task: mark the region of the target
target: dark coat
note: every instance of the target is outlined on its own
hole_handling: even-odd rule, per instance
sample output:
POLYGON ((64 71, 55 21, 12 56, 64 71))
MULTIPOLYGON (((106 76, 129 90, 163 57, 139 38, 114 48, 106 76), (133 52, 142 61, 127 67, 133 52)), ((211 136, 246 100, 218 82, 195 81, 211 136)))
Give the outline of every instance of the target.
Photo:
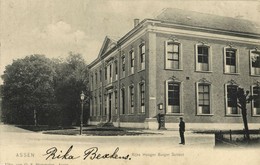
POLYGON ((180 121, 179 126, 179 131, 185 132, 185 122, 184 121, 180 121))

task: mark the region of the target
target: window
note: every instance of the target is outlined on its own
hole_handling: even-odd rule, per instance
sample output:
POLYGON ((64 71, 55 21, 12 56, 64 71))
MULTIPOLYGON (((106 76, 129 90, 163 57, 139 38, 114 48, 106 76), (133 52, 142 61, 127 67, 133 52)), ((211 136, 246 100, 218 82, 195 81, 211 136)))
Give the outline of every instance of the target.
POLYGON ((93 100, 94 99, 90 98, 90 116, 93 116, 93 100))
POLYGON ((253 86, 252 88, 252 92, 253 98, 254 98, 252 102, 253 116, 257 116, 259 115, 260 117, 260 86, 253 86))
POLYGON ((122 61, 122 77, 125 77, 125 56, 123 55, 121 59, 122 61))
POLYGON ((129 95, 130 109, 130 113, 133 114, 134 112, 134 86, 133 85, 129 87, 129 95))
POLYGON ((94 79, 92 74, 91 76, 91 85, 92 91, 94 88, 94 79))
POLYGON ((97 102, 97 97, 95 97, 94 101, 95 99, 94 107, 94 111, 93 116, 96 116, 97 112, 98 105, 97 102))
POLYGON ((145 44, 141 44, 139 48, 140 56, 140 66, 141 70, 145 69, 145 44))
POLYGON ((112 64, 110 64, 109 67, 109 82, 112 82, 112 64))
POLYGON ((115 80, 119 79, 118 78, 118 66, 117 61, 114 62, 115 70, 115 80))
POLYGON ((226 88, 227 105, 226 114, 229 115, 236 115, 240 114, 240 113, 237 106, 237 98, 236 94, 238 89, 238 86, 236 85, 227 85, 226 88))
POLYGON ((100 107, 99 111, 99 115, 102 116, 102 98, 100 94, 99 99, 99 109, 100 107))
POLYGON ((121 106, 122 104, 121 108, 122 106, 122 114, 123 114, 127 113, 125 111, 125 90, 123 87, 121 90, 121 99, 122 97, 121 102, 121 106))
POLYGON ((99 72, 100 78, 100 82, 102 82, 102 72, 101 68, 99 72))
POLYGON ((211 68, 210 61, 210 47, 206 45, 196 45, 196 71, 209 71, 211 70, 210 66, 211 68))
POLYGON ((105 67, 105 80, 107 80, 107 67, 105 67))
POLYGON ((251 71, 251 75, 260 75, 260 52, 258 51, 250 51, 250 61, 251 71))
POLYGON ((133 74, 134 72, 134 51, 132 50, 129 52, 130 56, 130 74, 133 74))
POLYGON ((166 99, 167 97, 167 109, 166 113, 180 113, 180 84, 179 82, 169 81, 167 83, 167 94, 166 99))
POLYGON ((118 114, 118 100, 117 91, 114 91, 115 99, 115 114, 118 114))
POLYGON ((98 76, 96 71, 95 75, 95 79, 96 83, 95 81, 96 85, 98 81, 98 76))
POLYGON ((224 67, 225 73, 237 73, 238 71, 238 59, 237 50, 232 48, 224 48, 224 52, 225 58, 224 56, 225 62, 225 69, 224 67))
POLYGON ((140 93, 140 105, 141 109, 140 107, 140 113, 145 113, 145 85, 142 81, 142 83, 140 83, 140 91, 139 89, 140 93))
POLYGON ((172 41, 167 41, 166 44, 166 69, 180 69, 180 58, 181 60, 180 53, 180 43, 172 41))
POLYGON ((197 88, 197 114, 200 115, 207 114, 211 114, 210 97, 210 84, 200 83, 198 83, 197 88))
POLYGON ((109 96, 105 95, 104 96, 105 101, 104 99, 104 101, 105 105, 104 103, 105 108, 104 109, 104 113, 103 113, 106 117, 107 113, 107 103, 108 105, 107 97, 109 96))

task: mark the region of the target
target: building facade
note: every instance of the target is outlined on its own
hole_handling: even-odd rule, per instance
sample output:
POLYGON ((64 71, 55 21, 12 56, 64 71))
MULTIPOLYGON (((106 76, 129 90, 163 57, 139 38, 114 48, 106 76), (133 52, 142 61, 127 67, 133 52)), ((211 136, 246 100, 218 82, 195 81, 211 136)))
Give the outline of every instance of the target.
POLYGON ((103 123, 111 123, 125 127, 136 127, 158 129, 157 114, 165 114, 166 128, 177 128, 178 117, 183 116, 188 128, 244 128, 240 110, 235 102, 231 101, 230 94, 239 87, 249 90, 251 95, 254 95, 256 99, 247 105, 249 127, 259 128, 260 123, 260 28, 250 21, 174 9, 166 9, 154 19, 146 19, 140 22, 136 19, 134 28, 121 38, 106 37, 97 59, 89 65, 91 97, 90 104, 90 123, 94 124, 103 123))

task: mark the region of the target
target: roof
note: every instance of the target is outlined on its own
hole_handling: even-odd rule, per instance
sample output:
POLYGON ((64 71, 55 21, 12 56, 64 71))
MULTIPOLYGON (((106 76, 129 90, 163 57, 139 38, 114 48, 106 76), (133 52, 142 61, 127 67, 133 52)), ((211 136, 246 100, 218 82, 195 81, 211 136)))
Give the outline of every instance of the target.
POLYGON ((239 19, 230 17, 207 14, 193 11, 189 11, 180 9, 171 8, 167 8, 162 11, 162 13, 155 17, 155 19, 165 21, 171 22, 177 24, 206 28, 217 29, 236 32, 251 33, 255 33, 260 34, 260 25, 251 21, 243 19, 239 19))
POLYGON ((106 36, 104 40, 101 48, 99 53, 99 57, 100 57, 111 49, 116 46, 118 39, 118 37, 116 37, 106 36))
POLYGON ((149 21, 154 22, 152 21, 157 21, 170 23, 178 25, 210 29, 222 30, 222 31, 242 33, 246 35, 253 34, 253 36, 260 34, 260 25, 254 22, 248 20, 229 17, 203 13, 173 8, 166 8, 159 14, 152 19, 145 19, 142 21, 135 27, 122 37, 106 36, 104 40, 100 51, 97 59, 96 59, 88 66, 90 67, 94 66, 99 60, 103 55, 106 56, 105 54, 109 54, 109 52, 114 50, 118 44, 122 44, 128 37, 136 33, 138 29, 142 28, 142 25, 149 21))

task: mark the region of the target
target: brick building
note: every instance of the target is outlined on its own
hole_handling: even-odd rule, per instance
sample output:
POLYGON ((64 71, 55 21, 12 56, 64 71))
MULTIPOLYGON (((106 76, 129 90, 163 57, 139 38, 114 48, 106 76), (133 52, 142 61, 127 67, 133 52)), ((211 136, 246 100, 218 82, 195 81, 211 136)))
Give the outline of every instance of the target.
POLYGON ((91 104, 90 111, 90 123, 95 124, 108 122, 125 127, 157 128, 157 113, 165 114, 166 128, 173 128, 178 127, 178 117, 183 116, 188 128, 243 128, 241 113, 240 109, 230 100, 229 94, 239 86, 249 90, 252 95, 258 96, 257 100, 248 105, 248 114, 249 128, 260 127, 260 104, 259 100, 260 82, 260 27, 250 21, 176 9, 166 9, 154 19, 145 19, 140 22, 136 18, 134 28, 121 38, 116 38, 107 36, 104 41, 98 57, 89 65, 90 71, 91 104))

